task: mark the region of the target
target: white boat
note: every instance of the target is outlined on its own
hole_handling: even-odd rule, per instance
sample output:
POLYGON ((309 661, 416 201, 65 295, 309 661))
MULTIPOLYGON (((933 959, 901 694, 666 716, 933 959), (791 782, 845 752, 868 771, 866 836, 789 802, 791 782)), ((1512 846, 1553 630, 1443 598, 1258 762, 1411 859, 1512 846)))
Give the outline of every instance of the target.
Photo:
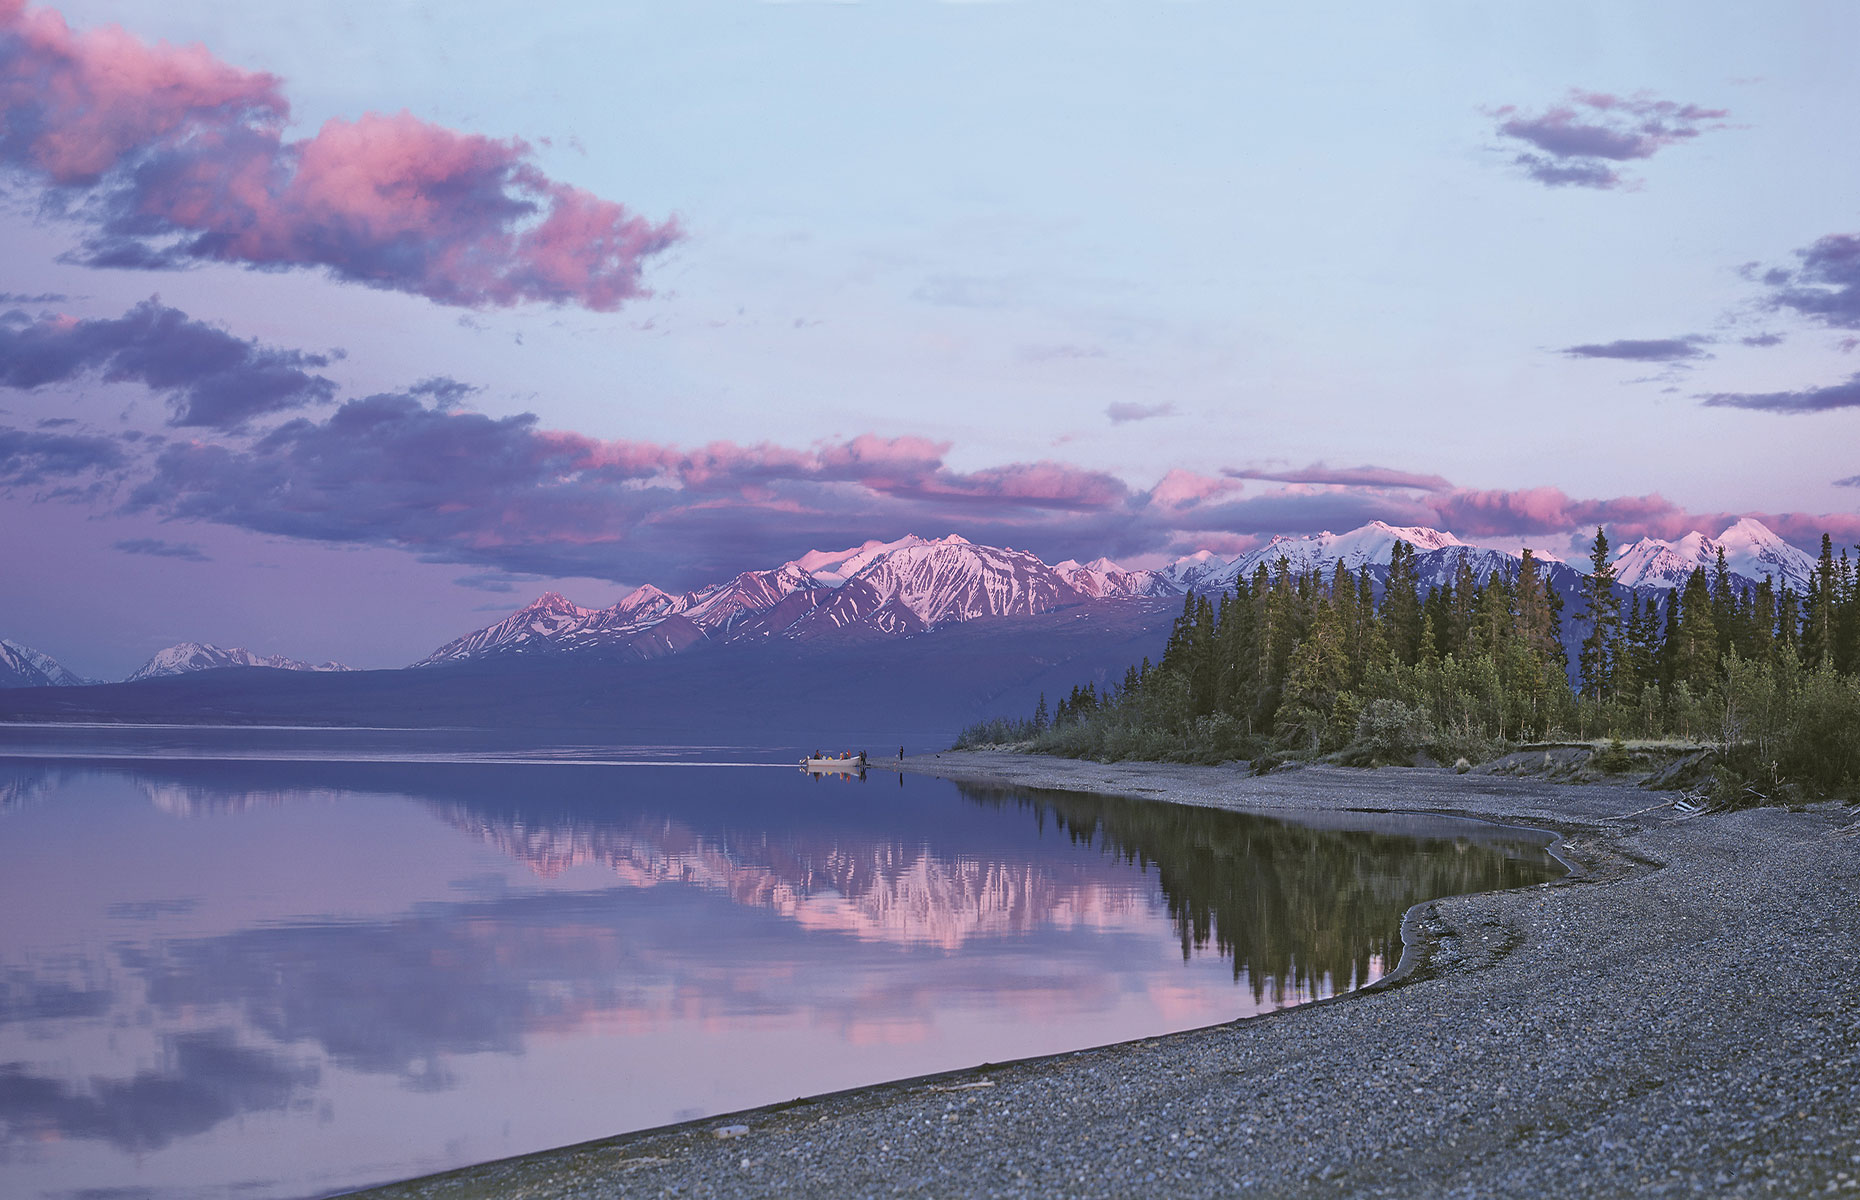
POLYGON ((862 751, 857 754, 838 756, 808 757, 801 760, 800 765, 802 769, 811 772, 846 772, 863 771, 868 766, 868 759, 862 751))

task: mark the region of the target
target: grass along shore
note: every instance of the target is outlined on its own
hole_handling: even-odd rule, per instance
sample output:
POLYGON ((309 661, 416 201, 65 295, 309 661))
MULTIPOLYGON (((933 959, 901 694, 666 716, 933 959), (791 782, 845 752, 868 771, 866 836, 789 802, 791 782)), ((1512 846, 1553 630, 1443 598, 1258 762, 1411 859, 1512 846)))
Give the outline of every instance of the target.
POLYGON ((1551 785, 1540 780, 1422 770, 1359 771, 1320 766, 1257 776, 1232 768, 1150 763, 1106 764, 1014 754, 949 752, 906 760, 905 769, 979 783, 1106 793, 1259 812, 1320 809, 1444 813, 1557 828, 1579 873, 1558 885, 1426 902, 1408 915, 1415 968, 1391 986, 1191 1032, 764 1108, 489 1164, 362 1193, 377 1200, 654 1196, 1098 1196, 1255 1194, 1273 1196, 1792 1196, 1860 1191, 1860 877, 1855 812, 1836 804, 1684 816, 1665 796, 1622 785, 1551 785))

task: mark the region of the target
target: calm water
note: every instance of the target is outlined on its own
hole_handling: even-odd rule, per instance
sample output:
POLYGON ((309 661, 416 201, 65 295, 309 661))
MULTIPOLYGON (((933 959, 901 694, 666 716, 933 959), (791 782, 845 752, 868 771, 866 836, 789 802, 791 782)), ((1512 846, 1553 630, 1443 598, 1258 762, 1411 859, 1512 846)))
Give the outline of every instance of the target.
MULTIPOLYGON (((166 742, 167 758, 0 758, 0 1196, 304 1197, 866 1082, 1064 1050, 1217 1022, 1357 986, 1394 967, 1401 914, 1427 896, 1536 882, 1560 874, 1541 837, 1445 820, 1318 828, 1235 814, 1064 795, 960 789, 955 784, 875 772, 866 782, 817 781, 786 768, 693 766, 694 759, 787 757, 761 752, 553 749, 544 762, 448 761, 439 743, 392 754, 385 738, 336 755, 322 734, 296 762, 253 758, 255 734, 207 760, 166 742)), ((163 754, 112 734, 114 753, 163 754)))

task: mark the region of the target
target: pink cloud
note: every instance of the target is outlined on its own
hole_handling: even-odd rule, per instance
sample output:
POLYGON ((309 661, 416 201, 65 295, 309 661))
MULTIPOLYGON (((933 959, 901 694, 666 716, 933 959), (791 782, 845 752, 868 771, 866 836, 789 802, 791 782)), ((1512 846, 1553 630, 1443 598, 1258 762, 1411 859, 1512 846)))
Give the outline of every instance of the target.
POLYGON ((462 306, 569 302, 605 312, 644 292, 641 266, 681 236, 675 220, 654 224, 615 203, 551 179, 533 165, 526 142, 453 131, 404 113, 329 120, 310 139, 284 141, 290 111, 277 78, 222 64, 203 48, 144 43, 116 26, 74 33, 56 12, 3 0, 0 20, 0 164, 50 188, 60 208, 97 226, 78 258, 96 265, 160 269, 206 260, 260 267, 322 267, 337 278, 462 306))
POLYGON ((1244 486, 1230 479, 1211 477, 1180 469, 1172 469, 1147 494, 1150 503, 1170 508, 1180 507, 1239 492, 1244 486))

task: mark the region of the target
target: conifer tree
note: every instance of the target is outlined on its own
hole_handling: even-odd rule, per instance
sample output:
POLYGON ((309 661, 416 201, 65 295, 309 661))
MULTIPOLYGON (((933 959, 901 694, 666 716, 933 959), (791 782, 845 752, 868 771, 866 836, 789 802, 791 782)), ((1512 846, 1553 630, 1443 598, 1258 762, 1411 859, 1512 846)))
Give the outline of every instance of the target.
POLYGON ((1590 557, 1591 570, 1585 582, 1583 594, 1585 605, 1582 615, 1591 628, 1580 649, 1579 667, 1583 696, 1598 700, 1606 697, 1613 674, 1613 658, 1620 641, 1620 600, 1614 588, 1616 574, 1609 552, 1609 544, 1604 530, 1598 526, 1590 557))
POLYGON ((1834 656, 1834 611, 1837 588, 1837 576, 1833 558, 1831 536, 1823 533, 1820 556, 1811 578, 1810 589, 1804 603, 1804 624, 1802 640, 1802 662, 1810 668, 1831 667, 1834 656))
POLYGON ((1712 591, 1702 567, 1692 572, 1679 599, 1679 617, 1671 650, 1673 685, 1685 684, 1694 695, 1705 695, 1717 680, 1720 660, 1712 591))
POLYGON ((1391 561, 1384 590, 1383 619, 1386 640, 1397 661, 1403 665, 1412 666, 1420 659, 1422 614, 1416 571, 1416 558, 1413 546, 1404 540, 1397 540, 1391 552, 1391 561))

